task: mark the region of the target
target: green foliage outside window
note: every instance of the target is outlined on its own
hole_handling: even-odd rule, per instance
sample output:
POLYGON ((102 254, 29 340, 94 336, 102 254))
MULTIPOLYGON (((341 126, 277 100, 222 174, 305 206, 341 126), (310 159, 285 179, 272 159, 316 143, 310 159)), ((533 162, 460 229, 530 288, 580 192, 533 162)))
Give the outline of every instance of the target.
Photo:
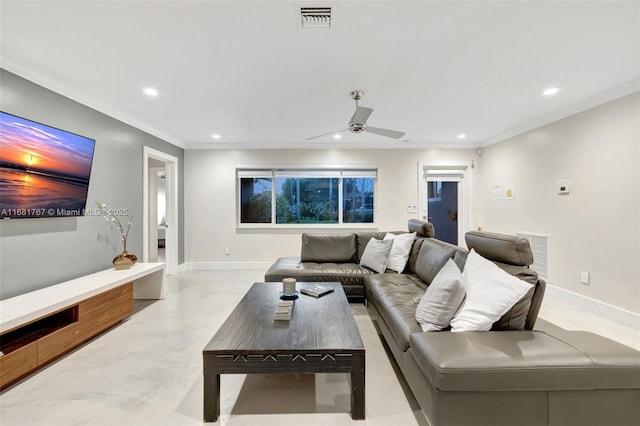
POLYGON ((284 205, 284 211, 278 211, 276 219, 277 223, 320 224, 325 223, 338 223, 338 210, 339 178, 276 178, 276 194, 278 201, 284 205))
POLYGON ((343 223, 373 223, 374 199, 373 185, 375 181, 371 178, 345 178, 343 181, 343 223))

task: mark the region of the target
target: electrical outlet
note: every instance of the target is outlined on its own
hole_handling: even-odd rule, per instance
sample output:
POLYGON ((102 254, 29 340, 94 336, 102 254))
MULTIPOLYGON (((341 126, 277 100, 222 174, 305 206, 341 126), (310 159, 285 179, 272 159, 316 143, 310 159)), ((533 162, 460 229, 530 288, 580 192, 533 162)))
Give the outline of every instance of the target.
POLYGON ((230 255, 231 251, 230 250, 230 246, 229 248, 228 246, 224 248, 224 254, 226 255, 230 255))
POLYGON ((588 285, 590 280, 590 276, 589 272, 583 271, 581 271, 580 274, 580 282, 585 285, 588 285))
POLYGON ((571 179, 563 179, 557 181, 557 193, 561 195, 567 195, 571 193, 572 186, 573 184, 573 180, 571 179))
POLYGON ((416 213, 417 211, 417 206, 415 205, 408 205, 407 208, 407 213, 416 213))

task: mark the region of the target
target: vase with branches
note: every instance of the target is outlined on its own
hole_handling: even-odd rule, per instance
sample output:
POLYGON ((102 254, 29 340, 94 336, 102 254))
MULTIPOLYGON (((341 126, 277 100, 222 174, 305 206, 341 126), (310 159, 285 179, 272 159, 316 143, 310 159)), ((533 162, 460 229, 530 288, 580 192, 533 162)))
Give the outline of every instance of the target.
POLYGON ((132 216, 131 215, 125 228, 120 220, 113 210, 108 207, 106 203, 95 201, 100 211, 100 214, 104 217, 106 221, 115 226, 121 234, 121 240, 123 244, 123 252, 117 255, 113 260, 113 262, 115 269, 128 269, 137 262, 137 256, 134 254, 127 251, 127 241, 129 232, 133 222, 132 216))

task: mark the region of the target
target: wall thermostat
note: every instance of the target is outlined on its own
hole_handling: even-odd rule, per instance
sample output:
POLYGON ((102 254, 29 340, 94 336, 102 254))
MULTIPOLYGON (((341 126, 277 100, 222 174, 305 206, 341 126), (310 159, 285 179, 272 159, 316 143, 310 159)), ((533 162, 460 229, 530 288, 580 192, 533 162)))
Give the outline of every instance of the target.
POLYGON ((557 193, 561 195, 566 195, 571 193, 572 184, 572 180, 570 179, 565 179, 561 180, 557 180, 557 193))

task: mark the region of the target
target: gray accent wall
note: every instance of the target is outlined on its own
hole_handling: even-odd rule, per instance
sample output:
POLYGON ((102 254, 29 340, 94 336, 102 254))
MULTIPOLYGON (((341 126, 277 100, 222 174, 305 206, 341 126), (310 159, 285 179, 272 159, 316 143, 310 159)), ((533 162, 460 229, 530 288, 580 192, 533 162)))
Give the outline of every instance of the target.
MULTIPOLYGON (((96 140, 87 204, 87 209, 94 209, 96 200, 107 203, 109 207, 116 209, 129 209, 134 222, 129 235, 127 249, 142 258, 143 236, 142 222, 143 210, 143 145, 179 158, 179 232, 178 263, 184 263, 184 153, 183 149, 63 96, 46 89, 0 68, 0 110, 5 112, 88 137, 96 140)), ((119 232, 101 217, 88 215, 83 217, 0 220, 0 299, 8 298, 112 267, 112 258, 123 250, 119 232)))

